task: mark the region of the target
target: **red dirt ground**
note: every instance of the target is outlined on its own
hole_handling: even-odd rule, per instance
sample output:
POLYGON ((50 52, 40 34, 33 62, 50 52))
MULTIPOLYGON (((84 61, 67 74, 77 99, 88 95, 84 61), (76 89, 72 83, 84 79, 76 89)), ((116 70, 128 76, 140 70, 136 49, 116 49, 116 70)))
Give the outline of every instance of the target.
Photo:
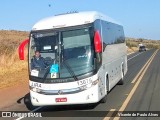
MULTIPOLYGON (((6 107, 14 104, 17 103, 17 100, 25 96, 29 91, 28 80, 27 73, 23 71, 20 72, 16 74, 11 75, 8 79, 15 79, 18 81, 16 82, 10 86, 2 88, 1 87, 0 94, 0 108, 2 111, 4 107, 5 108, 6 107), (22 78, 24 79, 26 80, 22 80, 22 78)), ((1 75, 1 78, 5 79, 5 76, 2 77, 1 75)))

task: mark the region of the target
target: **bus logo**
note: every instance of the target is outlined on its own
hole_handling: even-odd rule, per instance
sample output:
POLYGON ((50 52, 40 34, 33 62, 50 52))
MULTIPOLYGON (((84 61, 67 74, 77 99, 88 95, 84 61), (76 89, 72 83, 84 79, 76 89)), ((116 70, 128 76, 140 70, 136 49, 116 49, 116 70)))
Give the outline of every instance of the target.
POLYGON ((58 91, 58 95, 60 95, 64 92, 61 90, 60 90, 58 91))

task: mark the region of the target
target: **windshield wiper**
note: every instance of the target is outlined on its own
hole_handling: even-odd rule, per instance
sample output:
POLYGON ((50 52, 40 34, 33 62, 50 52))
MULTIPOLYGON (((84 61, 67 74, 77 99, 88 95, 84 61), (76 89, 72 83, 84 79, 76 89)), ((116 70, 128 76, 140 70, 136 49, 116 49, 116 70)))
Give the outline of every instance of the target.
POLYGON ((62 62, 67 69, 70 74, 74 79, 76 82, 78 79, 75 74, 73 70, 72 70, 70 66, 65 59, 63 62, 62 62))
MULTIPOLYGON (((64 61, 62 62, 63 64, 67 69, 70 74, 74 79, 76 82, 78 79, 75 74, 73 70, 72 70, 70 66, 67 62, 68 61, 64 61)), ((43 83, 45 83, 48 73, 49 75, 50 68, 53 63, 53 61, 48 67, 46 71, 42 80, 43 83)))
POLYGON ((50 68, 53 63, 53 60, 49 65, 45 73, 43 78, 42 79, 43 84, 46 80, 48 74, 50 70, 50 68))

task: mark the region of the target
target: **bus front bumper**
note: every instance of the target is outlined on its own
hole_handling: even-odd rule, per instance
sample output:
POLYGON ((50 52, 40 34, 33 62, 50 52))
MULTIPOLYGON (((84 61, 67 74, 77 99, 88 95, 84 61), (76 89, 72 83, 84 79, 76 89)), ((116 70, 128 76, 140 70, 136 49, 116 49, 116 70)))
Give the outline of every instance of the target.
POLYGON ((62 105, 79 104, 95 103, 98 102, 100 100, 99 95, 100 94, 99 91, 98 84, 96 84, 96 85, 90 88, 80 92, 72 94, 58 95, 46 95, 35 92, 34 93, 31 89, 30 92, 30 94, 32 105, 37 106, 54 105, 62 105))

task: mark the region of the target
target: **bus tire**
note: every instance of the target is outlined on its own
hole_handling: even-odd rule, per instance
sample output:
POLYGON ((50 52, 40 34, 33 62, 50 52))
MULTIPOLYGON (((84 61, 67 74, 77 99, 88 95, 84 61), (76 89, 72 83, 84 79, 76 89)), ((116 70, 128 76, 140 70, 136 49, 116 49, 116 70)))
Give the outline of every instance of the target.
MULTIPOLYGON (((100 102, 102 103, 106 103, 107 99, 107 93, 101 100, 100 102)), ((108 84, 109 86, 108 76, 106 76, 106 89, 108 93, 108 84)))
POLYGON ((121 77, 121 79, 118 83, 118 85, 123 85, 124 83, 123 79, 121 77))
POLYGON ((107 95, 105 95, 101 100, 100 102, 102 103, 106 103, 107 99, 107 95))
POLYGON ((30 95, 29 93, 25 95, 24 98, 24 103, 26 107, 30 110, 32 110, 36 108, 36 106, 32 105, 30 95))

